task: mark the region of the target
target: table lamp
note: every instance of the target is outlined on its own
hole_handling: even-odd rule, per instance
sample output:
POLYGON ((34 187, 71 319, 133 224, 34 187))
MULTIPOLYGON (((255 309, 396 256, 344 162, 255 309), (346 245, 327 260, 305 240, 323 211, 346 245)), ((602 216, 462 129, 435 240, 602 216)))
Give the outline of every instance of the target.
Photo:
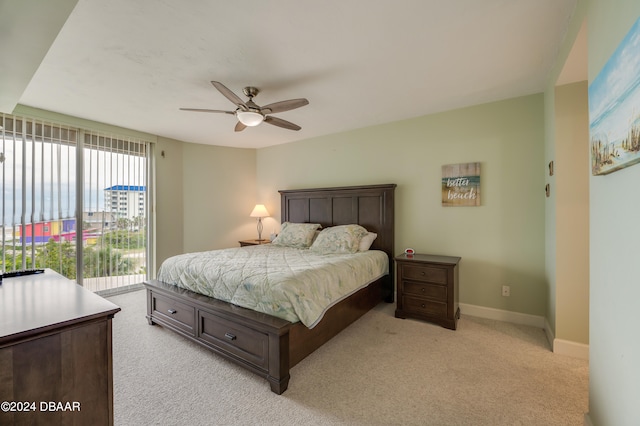
POLYGON ((249 217, 257 217, 257 221, 258 241, 262 241, 261 234, 263 229, 262 218, 270 216, 265 206, 261 204, 257 204, 254 208, 249 217))

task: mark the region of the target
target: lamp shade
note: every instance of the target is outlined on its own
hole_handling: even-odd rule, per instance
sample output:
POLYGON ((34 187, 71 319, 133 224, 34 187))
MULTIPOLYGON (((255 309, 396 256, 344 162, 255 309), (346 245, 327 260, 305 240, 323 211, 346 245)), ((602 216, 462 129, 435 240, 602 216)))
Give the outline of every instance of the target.
POLYGON ((269 217, 270 215, 265 206, 261 204, 257 204, 254 208, 250 215, 250 217, 256 217, 260 218, 265 217, 269 217))
POLYGON ((238 111, 236 114, 239 121, 246 126, 250 126, 251 127, 259 125, 264 119, 263 115, 257 112, 251 111, 238 111))

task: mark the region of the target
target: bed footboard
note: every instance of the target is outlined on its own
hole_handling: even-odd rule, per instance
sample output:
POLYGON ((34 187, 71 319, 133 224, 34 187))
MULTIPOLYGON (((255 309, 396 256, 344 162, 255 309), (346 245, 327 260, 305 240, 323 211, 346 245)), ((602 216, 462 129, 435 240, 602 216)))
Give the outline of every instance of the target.
POLYGON ((147 319, 149 323, 163 326, 197 343, 266 379, 274 393, 281 394, 287 389, 290 378, 290 369, 382 301, 385 276, 343 300, 329 309, 320 323, 310 330, 299 322, 295 323, 227 303, 155 280, 146 281, 147 303, 147 319))
POLYGON ((273 392, 281 394, 287 389, 290 377, 289 346, 289 331, 292 324, 288 321, 226 303, 183 289, 168 285, 156 280, 145 281, 147 296, 147 319, 150 324, 158 324, 169 329, 243 367, 267 379, 273 392))

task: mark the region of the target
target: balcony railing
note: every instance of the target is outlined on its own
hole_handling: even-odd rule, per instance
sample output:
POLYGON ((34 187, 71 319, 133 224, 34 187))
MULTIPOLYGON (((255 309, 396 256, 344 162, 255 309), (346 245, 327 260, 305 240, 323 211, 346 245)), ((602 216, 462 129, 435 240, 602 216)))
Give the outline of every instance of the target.
POLYGON ((136 275, 112 276, 107 277, 89 278, 83 280, 83 287, 89 290, 102 295, 111 295, 117 293, 133 290, 142 287, 142 283, 146 279, 146 275, 142 274, 136 275))

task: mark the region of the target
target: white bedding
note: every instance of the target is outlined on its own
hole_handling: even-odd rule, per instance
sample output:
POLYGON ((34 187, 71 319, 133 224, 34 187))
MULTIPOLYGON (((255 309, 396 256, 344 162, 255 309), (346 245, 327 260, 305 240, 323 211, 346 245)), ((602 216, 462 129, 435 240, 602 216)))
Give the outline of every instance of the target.
POLYGON ((388 257, 383 251, 373 250, 351 254, 318 254, 305 249, 277 246, 269 244, 178 255, 164 261, 158 272, 158 280, 240 306, 295 322, 300 321, 311 329, 321 320, 328 308, 389 272, 388 257))

